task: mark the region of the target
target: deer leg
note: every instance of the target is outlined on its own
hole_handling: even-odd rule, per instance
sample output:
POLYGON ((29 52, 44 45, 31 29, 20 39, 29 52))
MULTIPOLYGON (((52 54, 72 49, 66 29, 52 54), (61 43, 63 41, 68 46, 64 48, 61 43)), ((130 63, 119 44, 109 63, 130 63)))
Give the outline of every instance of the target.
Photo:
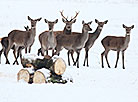
POLYGON ((87 67, 89 67, 88 62, 88 51, 86 52, 87 56, 86 58, 87 60, 87 67))
POLYGON ((79 60, 80 50, 77 54, 77 61, 76 59, 77 64, 77 68, 79 68, 79 60))
POLYGON ((124 51, 122 51, 122 57, 123 69, 125 69, 124 62, 124 51))
POLYGON ((46 50, 46 55, 48 55, 48 50, 46 50))
POLYGON ((31 51, 31 46, 29 46, 29 54, 31 51))
POLYGON ((88 63, 88 50, 85 50, 85 57, 83 66, 85 66, 86 60, 87 62, 87 68, 89 66, 88 63))
POLYGON ((2 50, 0 52, 0 65, 1 63, 1 55, 3 51, 3 47, 2 50))
POLYGON ((83 66, 85 66, 86 58, 86 48, 85 50, 85 57, 83 66))
POLYGON ((10 64, 10 63, 7 56, 6 52, 4 52, 4 55, 6 59, 6 63, 4 64, 10 64))
POLYGON ((54 48, 52 51, 52 56, 54 56, 54 48))
POLYGON ((20 52, 24 49, 21 49, 17 54, 18 58, 20 55, 20 60, 22 60, 22 52, 20 52))
POLYGON ((102 54, 101 52, 101 56, 102 68, 104 68, 103 57, 105 54, 105 50, 102 54))
POLYGON ((52 57, 55 55, 58 55, 59 57, 60 51, 63 49, 59 46, 58 46, 55 48, 56 52, 54 52, 54 55, 52 57))
POLYGON ((25 47, 20 47, 18 51, 17 56, 18 58, 20 55, 20 60, 22 60, 22 51, 24 48, 25 47))
POLYGON ((25 54, 27 54, 27 46, 25 49, 25 54))
POLYGON ((42 55, 41 51, 41 47, 40 49, 39 47, 37 55, 39 56, 41 52, 42 55))
POLYGON ((73 56, 74 52, 74 51, 72 49, 71 53, 70 53, 74 64, 75 61, 73 56))
POLYGON ((44 50, 45 52, 44 48, 41 48, 41 51, 43 57, 44 55, 44 50))
POLYGON ((16 55, 16 50, 20 48, 16 47, 13 51, 14 56, 15 58, 15 62, 14 60, 13 66, 16 62, 17 65, 19 65, 18 60, 17 62, 18 56, 18 52, 17 54, 17 58, 16 55))
POLYGON ((117 51, 117 58, 115 68, 117 68, 118 58, 119 60, 119 55, 120 51, 117 51))
POLYGON ((29 48, 29 54, 31 51, 31 46, 33 45, 30 45, 29 48))
POLYGON ((76 64, 77 62, 77 68, 79 68, 79 59, 80 51, 77 51, 77 56, 75 64, 74 62, 74 67, 76 64))
POLYGON ((70 51, 69 49, 67 53, 68 57, 68 64, 70 67, 70 58, 69 57, 70 51))
POLYGON ((20 60, 22 60, 22 55, 21 51, 23 50, 23 47, 19 47, 17 52, 17 56, 13 64, 15 64, 16 61, 17 65, 19 64, 17 60, 20 55, 20 60))
POLYGON ((8 47, 4 50, 4 55, 6 59, 6 64, 10 64, 9 60, 8 59, 8 54, 10 50, 13 45, 13 41, 12 43, 9 39, 8 41, 9 41, 8 47))
POLYGON ((105 53, 105 57, 108 67, 111 68, 108 61, 108 58, 107 58, 109 50, 106 50, 105 53))

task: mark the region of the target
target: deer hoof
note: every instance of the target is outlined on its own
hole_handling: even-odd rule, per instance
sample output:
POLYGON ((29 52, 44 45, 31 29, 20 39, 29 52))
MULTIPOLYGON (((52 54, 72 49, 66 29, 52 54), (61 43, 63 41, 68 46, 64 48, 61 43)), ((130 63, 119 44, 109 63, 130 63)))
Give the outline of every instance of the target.
POLYGON ((6 64, 10 64, 9 60, 7 63, 6 61, 6 64))

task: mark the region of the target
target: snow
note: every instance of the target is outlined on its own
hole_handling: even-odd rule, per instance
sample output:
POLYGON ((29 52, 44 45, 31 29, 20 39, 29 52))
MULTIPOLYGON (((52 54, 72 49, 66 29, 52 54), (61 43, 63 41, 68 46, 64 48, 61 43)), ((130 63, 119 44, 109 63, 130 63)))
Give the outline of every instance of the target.
MULTIPOLYGON (((0 37, 7 36, 10 31, 14 29, 19 29, 24 30, 23 26, 30 25, 30 23, 27 19, 28 15, 33 18, 37 18, 42 17, 43 19, 37 23, 37 32, 35 42, 32 48, 31 54, 36 55, 38 50, 40 46, 38 39, 38 35, 45 30, 47 30, 47 24, 44 23, 44 18, 53 21, 58 18, 59 22, 55 26, 54 30, 63 30, 64 24, 61 19, 59 11, 64 9, 64 15, 70 18, 75 15, 75 11, 80 11, 75 24, 73 24, 73 31, 80 31, 81 33, 82 25, 81 23, 83 19, 87 22, 92 20, 93 22, 91 26, 94 32, 97 25, 93 19, 97 19, 100 21, 108 20, 109 21, 104 27, 102 32, 89 52, 89 67, 83 67, 84 53, 85 55, 84 48, 81 52, 80 59, 80 67, 79 69, 73 66, 67 66, 66 70, 65 75, 73 79, 73 83, 61 84, 28 84, 22 81, 17 83, 17 74, 22 67, 21 65, 6 65, 4 55, 2 55, 2 64, 0 64, 0 102, 45 102, 83 102, 138 102, 138 54, 138 44, 137 40, 138 38, 137 34, 138 30, 137 28, 138 24, 138 0, 82 0, 1 0, 0 7, 0 37), (101 67, 101 60, 100 55, 104 49, 101 44, 101 40, 108 35, 123 36, 125 35, 125 31, 121 24, 124 24, 128 26, 135 25, 134 29, 132 29, 130 43, 128 48, 125 52, 125 64, 126 70, 122 69, 122 65, 121 54, 116 70, 114 67, 116 59, 116 52, 111 51, 108 56, 109 62, 111 66, 110 70, 104 60, 105 67, 103 70, 101 67)), ((62 57, 67 63, 67 59, 66 50, 62 50, 60 57, 62 57)), ((14 58, 11 50, 8 57, 11 63, 13 63, 14 58)), ((24 55, 24 49, 23 52, 24 55)))

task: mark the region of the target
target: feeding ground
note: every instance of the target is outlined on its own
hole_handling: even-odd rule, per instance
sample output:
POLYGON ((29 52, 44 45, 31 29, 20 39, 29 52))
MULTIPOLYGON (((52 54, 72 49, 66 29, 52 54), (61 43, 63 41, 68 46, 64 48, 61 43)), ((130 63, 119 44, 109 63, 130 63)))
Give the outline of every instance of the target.
MULTIPOLYGON (((75 11, 80 11, 76 23, 72 26, 73 31, 81 32, 82 26, 82 20, 86 20, 84 21, 87 22, 92 20, 93 22, 91 26, 93 30, 92 33, 96 29, 97 25, 94 20, 95 19, 102 21, 108 20, 109 21, 104 27, 99 37, 96 41, 94 45, 89 52, 89 67, 84 67, 83 62, 85 53, 84 48, 81 52, 80 61, 80 69, 73 66, 67 66, 66 73, 73 78, 73 83, 61 84, 29 84, 25 83, 17 82, 17 72, 23 67, 20 65, 6 65, 4 56, 2 54, 2 64, 0 64, 0 102, 55 102, 55 101, 62 102, 138 102, 138 46, 137 48, 138 42, 138 28, 137 30, 138 22, 138 0, 118 0, 120 1, 112 0, 75 0, 26 0, 2 0, 0 4, 0 38, 8 35, 9 32, 14 29, 19 29, 24 30, 23 26, 29 25, 30 27, 30 23, 27 19, 27 16, 34 18, 42 17, 43 18, 37 25, 37 29, 35 42, 32 48, 31 54, 37 54, 37 49, 41 48, 38 39, 38 35, 42 32, 48 29, 43 19, 45 18, 52 21, 59 18, 59 22, 55 26, 54 30, 63 30, 64 24, 61 19, 59 11, 64 10, 64 15, 70 17, 75 15, 75 11), (132 29, 130 43, 128 48, 125 53, 125 62, 126 70, 122 69, 121 53, 118 65, 116 69, 114 67, 116 59, 116 52, 111 51, 108 56, 111 67, 110 70, 106 64, 104 69, 101 68, 101 60, 100 56, 104 49, 101 44, 101 40, 108 35, 125 36, 125 30, 122 26, 123 23, 128 26, 135 25, 134 29, 132 29)), ((63 50, 60 56, 67 62, 67 51, 63 50)), ((14 58, 11 50, 8 57, 11 63, 13 63, 14 58)))

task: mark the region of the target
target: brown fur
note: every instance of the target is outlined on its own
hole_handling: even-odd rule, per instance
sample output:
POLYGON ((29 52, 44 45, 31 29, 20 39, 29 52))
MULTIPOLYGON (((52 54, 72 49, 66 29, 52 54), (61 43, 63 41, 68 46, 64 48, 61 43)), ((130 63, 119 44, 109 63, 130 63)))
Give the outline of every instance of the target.
POLYGON ((77 58, 75 63, 74 64, 75 66, 77 62, 77 66, 79 69, 79 61, 78 63, 79 58, 80 50, 84 47, 86 42, 88 39, 88 31, 91 31, 92 30, 89 25, 93 22, 86 23, 85 24, 83 20, 82 25, 83 23, 82 32, 82 33, 73 34, 69 35, 62 34, 57 36, 57 41, 56 54, 57 54, 64 48, 68 50, 74 51, 77 52, 77 58))
POLYGON ((99 36, 103 28, 104 24, 107 24, 108 20, 107 20, 103 22, 99 22, 96 18, 95 21, 98 25, 96 30, 92 33, 89 33, 89 38, 87 42, 86 43, 84 49, 85 47, 85 57, 83 66, 85 66, 86 61, 87 63, 87 68, 89 66, 88 63, 88 54, 89 50, 93 45, 96 40, 99 36))
POLYGON ((103 56, 105 56, 106 60, 107 63, 109 68, 110 68, 110 67, 107 57, 110 50, 117 51, 117 58, 115 66, 116 69, 118 61, 119 57, 120 50, 122 53, 122 57, 123 69, 125 69, 124 62, 124 53, 125 51, 128 47, 128 45, 130 41, 130 32, 132 28, 133 30, 134 26, 133 24, 131 27, 128 27, 123 24, 123 28, 127 29, 126 30, 126 34, 125 37, 110 36, 105 36, 107 37, 103 38, 102 42, 101 40, 103 46, 105 49, 105 51, 101 54, 102 66, 104 69, 103 60, 103 56))
POLYGON ((31 19, 28 15, 28 19, 31 23, 31 29, 28 31, 15 30, 11 31, 8 35, 8 39, 9 43, 8 47, 5 52, 6 52, 6 63, 9 64, 9 61, 7 56, 8 56, 9 51, 13 45, 15 45, 14 54, 14 55, 17 60, 16 56, 16 52, 19 48, 21 46, 25 48, 26 50, 26 54, 27 52, 27 48, 29 48, 29 54, 31 50, 31 46, 33 45, 35 37, 36 33, 35 35, 36 31, 36 23, 41 20, 41 18, 33 20, 34 19, 31 19))

